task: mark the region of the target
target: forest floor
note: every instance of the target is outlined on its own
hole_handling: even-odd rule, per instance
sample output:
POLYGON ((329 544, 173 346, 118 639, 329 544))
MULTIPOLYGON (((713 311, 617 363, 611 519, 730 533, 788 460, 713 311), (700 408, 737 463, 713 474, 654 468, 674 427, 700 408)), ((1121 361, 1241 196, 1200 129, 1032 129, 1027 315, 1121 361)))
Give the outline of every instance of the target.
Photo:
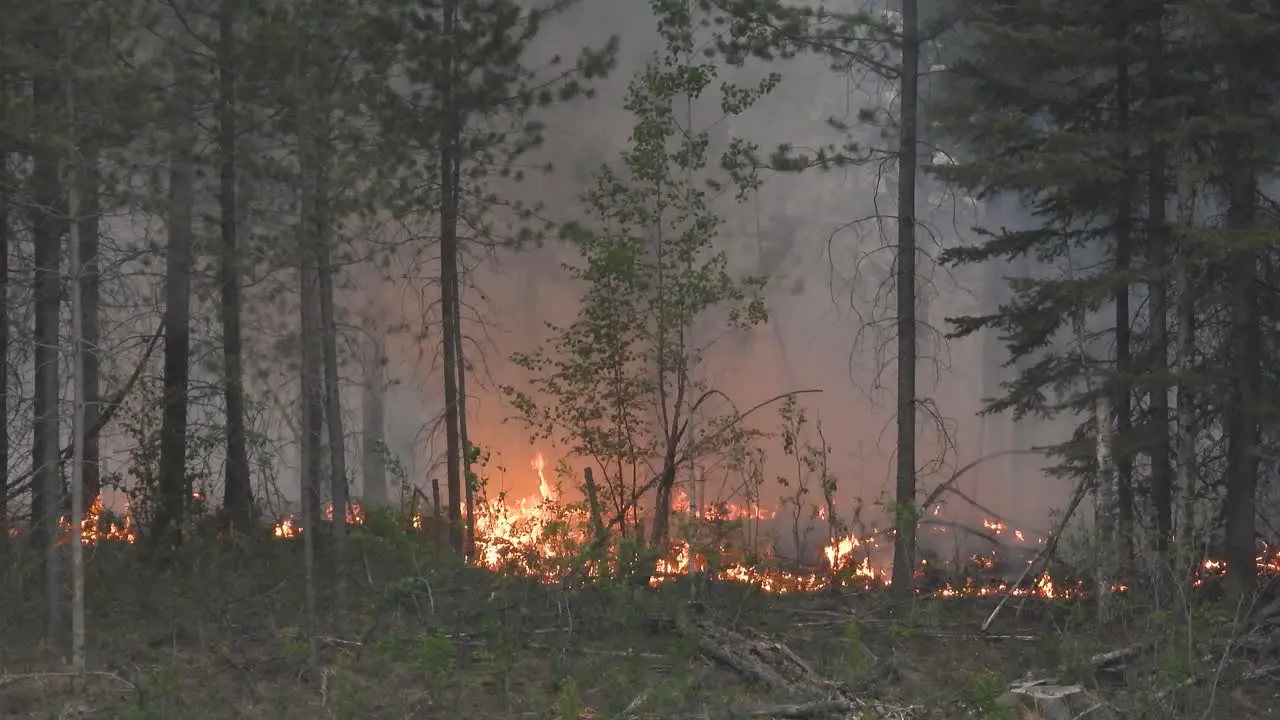
POLYGON ((355 534, 346 611, 338 620, 325 611, 314 648, 308 639, 300 543, 264 542, 253 547, 188 549, 180 572, 149 569, 131 546, 105 544, 87 549, 87 656, 91 674, 81 695, 73 695, 65 651, 48 650, 39 604, 17 602, 42 586, 9 557, 0 577, 0 718, 111 718, 158 719, 339 718, 722 719, 753 717, 822 717, 899 718, 1056 718, 1006 706, 1009 683, 1028 677, 1082 685, 1093 702, 1088 718, 1280 718, 1280 664, 1280 627, 1280 621, 1265 635, 1242 631, 1223 608, 1210 602, 1177 613, 1121 608, 1118 622, 1099 628, 1088 600, 1011 600, 986 635, 978 630, 999 599, 922 597, 907 606, 894 606, 878 591, 775 597, 741 585, 702 587, 696 604, 689 584, 673 583, 653 593, 612 585, 567 594, 534 582, 468 568, 416 541, 355 534), (749 675, 752 663, 788 655, 788 649, 822 680, 781 674, 782 685, 749 675), (1138 650, 1117 669, 1091 657, 1128 646, 1138 650), (711 642, 698 629, 718 632, 711 642), (746 643, 726 652, 724 643, 746 643))

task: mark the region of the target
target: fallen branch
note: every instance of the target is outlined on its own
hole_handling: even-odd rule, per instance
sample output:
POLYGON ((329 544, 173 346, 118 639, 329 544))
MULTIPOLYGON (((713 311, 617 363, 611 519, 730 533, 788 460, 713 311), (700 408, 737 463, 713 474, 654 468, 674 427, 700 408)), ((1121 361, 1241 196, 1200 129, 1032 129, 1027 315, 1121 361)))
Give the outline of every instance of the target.
POLYGON ((640 708, 647 700, 651 691, 647 689, 634 698, 623 711, 620 717, 624 719, 634 716, 640 708))
POLYGON ((811 718, 817 716, 824 716, 838 713, 844 715, 855 712, 859 709, 858 705, 847 700, 838 698, 829 700, 821 700, 796 704, 780 705, 753 711, 748 714, 753 717, 761 717, 795 719, 811 718))
POLYGON ((1096 670, 1106 669, 1138 656, 1155 646, 1155 642, 1145 641, 1122 648, 1094 655, 1089 660, 1089 665, 1096 670))
MULTIPOLYGON (((1033 570, 1039 571, 1042 564, 1047 564, 1063 534, 1067 525, 1086 495, 1090 484, 1088 478, 1083 478, 1078 483, 1072 500, 1057 527, 1041 550, 1026 567, 1014 584, 1012 590, 1021 587, 1033 570)), ((985 633, 1013 594, 1011 591, 1003 596, 981 627, 985 633)))
POLYGON ((96 677, 116 682, 133 691, 138 690, 134 684, 113 673, 102 671, 85 671, 81 673, 75 672, 51 672, 14 674, 0 676, 0 686, 20 681, 50 679, 70 679, 90 677, 96 677))

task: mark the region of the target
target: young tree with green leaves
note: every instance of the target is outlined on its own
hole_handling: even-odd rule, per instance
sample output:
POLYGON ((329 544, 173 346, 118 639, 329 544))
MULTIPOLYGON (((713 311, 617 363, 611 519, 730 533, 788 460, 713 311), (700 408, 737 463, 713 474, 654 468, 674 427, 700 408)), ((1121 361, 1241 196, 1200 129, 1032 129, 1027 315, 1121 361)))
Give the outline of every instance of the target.
MULTIPOLYGON (((580 258, 567 266, 572 278, 585 287, 576 319, 568 326, 554 326, 551 346, 514 357, 531 375, 532 392, 505 388, 526 422, 540 435, 565 444, 575 455, 592 459, 600 468, 620 521, 652 489, 654 502, 647 550, 632 575, 638 584, 648 584, 658 557, 667 551, 672 496, 679 472, 698 452, 688 432, 707 400, 720 394, 695 373, 709 347, 694 340, 696 324, 723 319, 731 328, 748 328, 765 320, 765 308, 757 293, 763 281, 732 277, 717 233, 722 221, 709 205, 718 194, 736 190, 740 200, 759 182, 751 171, 719 173, 709 163, 707 126, 694 124, 693 102, 709 93, 719 77, 718 67, 699 56, 698 24, 685 1, 653 0, 663 47, 631 83, 624 107, 635 117, 631 144, 617 165, 602 167, 586 197, 592 220, 564 227, 563 238, 575 246, 580 258)), ((778 83, 777 74, 750 88, 720 82, 720 109, 725 117, 741 114, 778 83)), ((743 168, 752 147, 736 141, 721 160, 722 168, 743 168)))

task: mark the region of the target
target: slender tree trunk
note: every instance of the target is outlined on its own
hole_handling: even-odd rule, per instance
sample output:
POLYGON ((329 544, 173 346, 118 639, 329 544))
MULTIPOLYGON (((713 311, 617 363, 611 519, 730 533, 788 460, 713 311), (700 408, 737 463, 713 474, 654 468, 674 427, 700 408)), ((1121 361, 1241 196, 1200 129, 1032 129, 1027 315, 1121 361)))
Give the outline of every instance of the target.
MULTIPOLYGON (((330 460, 330 487, 332 510, 333 557, 335 576, 335 609, 340 612, 345 606, 346 586, 345 564, 348 506, 348 487, 345 452, 345 437, 340 394, 340 381, 337 354, 337 328, 335 302, 332 225, 329 217, 325 147, 321 145, 317 154, 317 204, 316 209, 317 231, 315 235, 317 258, 325 400, 324 414, 328 433, 328 448, 330 460)), ((327 138, 327 126, 319 136, 327 138)))
MULTIPOLYGON (((301 323, 303 338, 301 353, 302 372, 301 377, 302 422, 303 433, 302 446, 303 467, 300 492, 307 497, 306 507, 311 514, 304 516, 307 530, 319 529, 323 513, 323 502, 320 480, 323 474, 323 443, 324 423, 323 400, 323 373, 319 338, 321 329, 318 301, 318 283, 314 260, 304 260, 300 273, 300 287, 301 323)), ((313 257, 309 250, 306 255, 313 257)))
POLYGON ((387 484, 385 430, 385 355, 383 344, 379 338, 371 334, 368 340, 364 368, 362 411, 363 425, 362 429, 363 463, 362 472, 364 483, 362 502, 366 508, 383 508, 389 504, 389 490, 387 484))
MULTIPOLYGON (((1165 380, 1169 367, 1168 315, 1169 305, 1167 274, 1171 239, 1166 209, 1169 192, 1167 143, 1162 139, 1166 130, 1157 109, 1150 112, 1148 163, 1148 202, 1147 257, 1153 272, 1147 286, 1150 299, 1150 320, 1151 366, 1149 372, 1156 380, 1150 394, 1149 436, 1151 459, 1151 499, 1156 528, 1155 546, 1160 555, 1166 555, 1172 536, 1173 467, 1170 452, 1170 425, 1169 386, 1165 380)), ((1149 25, 1148 91, 1153 109, 1159 107, 1166 94, 1165 83, 1163 21, 1164 5, 1153 2, 1154 20, 1149 25)))
POLYGON ((1114 430, 1112 424, 1112 410, 1107 398, 1101 394, 1095 402, 1096 462, 1098 487, 1096 525, 1098 529, 1101 556, 1098 561, 1095 588, 1097 599, 1097 618, 1100 623, 1110 619, 1111 609, 1111 589, 1117 573, 1118 550, 1117 523, 1117 490, 1115 482, 1114 441, 1114 430))
POLYGON ((897 326, 897 477, 895 499, 895 535, 892 585, 895 595, 903 599, 912 593, 916 546, 916 390, 917 376, 916 269, 917 251, 915 230, 916 212, 917 138, 919 59, 920 44, 917 0, 902 0, 902 64, 900 86, 900 132, 898 154, 898 188, 896 270, 897 326))
MULTIPOLYGON (((32 177, 33 194, 34 294, 34 379, 32 465, 35 469, 32 485, 32 545, 44 555, 44 566, 48 641, 54 644, 61 623, 60 586, 57 557, 58 519, 62 505, 62 484, 59 464, 59 400, 60 388, 59 355, 59 329, 61 290, 60 264, 62 245, 60 216, 62 209, 58 152, 47 135, 34 149, 32 177)), ((32 80, 32 99, 39 127, 49 134, 60 125, 60 88, 51 71, 43 71, 32 80)), ((59 52, 56 27, 46 15, 38 20, 42 55, 56 65, 59 52)))
MULTIPOLYGON (((471 471, 471 452, 467 427, 467 410, 466 379, 467 369, 464 350, 464 334, 462 330, 461 311, 462 294, 458 274, 454 273, 454 306, 455 318, 454 327, 456 335, 454 347, 456 358, 458 393, 458 410, 457 419, 459 430, 459 444, 462 454, 462 472, 465 494, 466 519, 464 544, 466 557, 470 560, 474 558, 475 544, 475 489, 471 471)), ((455 165, 455 178, 454 193, 458 191, 458 173, 455 165)))
POLYGON ((90 508, 101 493, 100 445, 98 434, 93 432, 98 423, 100 415, 100 294, 99 229, 100 222, 99 155, 98 140, 87 137, 82 146, 78 175, 79 187, 78 247, 82 264, 78 283, 82 301, 78 317, 81 324, 81 370, 83 374, 85 422, 82 427, 84 448, 83 471, 83 508, 90 508))
MULTIPOLYGON (((1259 471, 1256 447, 1259 437, 1258 403, 1262 390, 1262 347, 1259 305, 1259 256, 1255 241, 1242 236, 1257 229, 1256 197, 1258 186, 1256 163, 1252 158, 1250 130, 1234 130, 1225 141, 1221 157, 1227 197, 1226 229, 1233 243, 1230 252, 1231 286, 1230 303, 1231 385, 1225 427, 1227 440, 1225 513, 1227 579, 1234 596, 1245 601, 1256 584, 1256 498, 1259 471)), ((1249 45, 1240 45, 1227 67, 1226 112, 1237 124, 1255 116, 1253 96, 1258 90, 1254 58, 1249 54, 1249 45)), ((1237 0, 1231 4, 1241 12, 1252 12, 1250 3, 1237 0)))
MULTIPOLYGON (((442 100, 448 119, 440 154, 442 207, 440 217, 440 279, 443 328, 444 382, 447 453, 447 482, 449 535, 451 547, 460 554, 464 551, 465 534, 461 514, 463 501, 462 474, 462 447, 458 420, 460 405, 458 382, 457 321, 456 297, 453 289, 457 286, 458 264, 457 232, 458 214, 457 174, 455 168, 459 162, 459 118, 453 95, 454 50, 451 46, 446 53, 442 100)), ((457 0, 444 0, 442 34, 451 43, 455 41, 456 29, 457 0)))
POLYGON ((219 166, 220 264, 224 369, 224 398, 226 413, 226 453, 224 495, 224 512, 233 529, 246 532, 252 522, 252 494, 247 449, 242 359, 241 296, 239 269, 236 145, 237 141, 235 94, 236 89, 235 44, 236 0, 221 0, 218 22, 218 97, 217 101, 219 166))
MULTIPOLYGON (((1125 442, 1114 454, 1116 470, 1116 532, 1118 560, 1127 570, 1132 558, 1132 532, 1134 516, 1133 479, 1133 453, 1128 449, 1132 439, 1132 386, 1129 378, 1132 371, 1132 343, 1129 281, 1123 278, 1114 291, 1116 362, 1118 378, 1113 401, 1116 423, 1115 434, 1125 442)), ((1131 269, 1133 239, 1133 195, 1136 183, 1130 152, 1126 148, 1121 151, 1122 180, 1116 207, 1115 242, 1115 270, 1118 277, 1125 278, 1131 269)), ((1128 137, 1130 130, 1130 62, 1123 50, 1117 68, 1116 95, 1116 130, 1121 137, 1128 137)), ((1122 43, 1128 36, 1128 23, 1121 23, 1118 36, 1122 43)))
MULTIPOLYGON (((85 343, 85 286, 83 282, 83 232, 82 213, 96 216, 96 207, 81 208, 81 189, 86 184, 84 176, 97 173, 96 163, 92 168, 85 168, 77 140, 77 122, 74 99, 74 78, 66 78, 68 137, 71 158, 65 178, 68 191, 67 208, 70 224, 70 247, 69 270, 70 274, 73 354, 72 451, 70 493, 70 570, 72 578, 72 616, 71 651, 75 693, 82 692, 85 667, 85 586, 81 520, 85 514, 86 487, 85 483, 87 430, 86 425, 86 361, 90 353, 85 343)), ((68 42, 68 57, 72 47, 68 42)))
MULTIPOLYGON (((0 546, 8 540, 9 451, 8 422, 9 353, 10 323, 8 298, 9 280, 10 212, 11 208, 10 189, 11 179, 9 175, 10 152, 8 147, 0 140, 0 546)), ((0 116, 6 116, 9 101, 7 76, 0 72, 0 116)))
POLYGON ((303 522, 304 563, 307 580, 306 596, 308 619, 314 622, 316 617, 316 594, 314 576, 314 551, 316 536, 321 526, 320 480, 322 473, 322 435, 324 431, 320 315, 318 304, 318 284, 314 250, 315 214, 314 178, 309 172, 310 162, 307 153, 311 152, 304 139, 301 150, 304 165, 299 240, 299 294, 301 338, 301 455, 300 494, 303 522))
MULTIPOLYGON (((303 521, 302 539, 304 551, 304 600, 309 639, 309 653, 313 663, 317 661, 319 624, 315 564, 315 545, 322 515, 319 492, 321 472, 323 421, 323 402, 320 316, 318 298, 319 288, 315 249, 318 231, 318 156, 309 104, 316 99, 310 92, 303 92, 294 107, 297 126, 300 216, 297 240, 300 322, 300 402, 301 409, 300 468, 299 491, 303 521)), ((295 40, 294 73, 295 88, 310 88, 304 69, 304 46, 299 37, 295 40)))
POLYGON ((1177 292, 1177 346, 1176 355, 1178 384, 1176 397, 1177 409, 1177 482, 1183 505, 1182 522, 1178 531, 1179 545, 1179 581, 1189 579, 1195 567, 1196 499, 1197 480, 1196 433, 1194 413, 1194 395, 1191 378, 1194 364, 1195 302, 1191 277, 1191 266, 1194 261, 1191 244, 1186 235, 1193 231, 1195 224, 1194 208, 1195 204, 1194 187, 1191 177, 1193 155, 1185 152, 1178 178, 1178 212, 1182 235, 1177 242, 1174 281, 1177 292))
POLYGON ((165 267, 164 347, 158 500, 152 536, 157 547, 172 549, 181 543, 184 518, 189 495, 186 468, 188 425, 188 386, 190 374, 191 294, 193 267, 193 230, 196 133, 192 116, 192 102, 185 90, 184 76, 180 73, 175 85, 171 123, 172 129, 169 163, 169 191, 167 224, 168 242, 165 267))

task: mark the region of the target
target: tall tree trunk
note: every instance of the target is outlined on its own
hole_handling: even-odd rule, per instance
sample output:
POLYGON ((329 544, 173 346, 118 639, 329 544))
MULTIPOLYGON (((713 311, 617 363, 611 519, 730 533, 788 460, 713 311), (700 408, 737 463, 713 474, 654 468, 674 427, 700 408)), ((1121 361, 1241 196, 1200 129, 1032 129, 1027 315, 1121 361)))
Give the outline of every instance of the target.
MULTIPOLYGON (((1130 151, 1126 148, 1121 151, 1122 178, 1116 208, 1115 241, 1115 272, 1121 279, 1114 291, 1116 369, 1119 377, 1112 402, 1116 418, 1115 436, 1124 439, 1118 451, 1113 450, 1116 469, 1116 532, 1118 560, 1127 570, 1132 557, 1132 534, 1134 515, 1133 482, 1133 452, 1129 450, 1132 440, 1132 386, 1129 379, 1132 368, 1130 285, 1126 277, 1131 269, 1133 238, 1133 194, 1135 190, 1135 178, 1130 151)), ((1130 131, 1130 66, 1125 51, 1121 50, 1116 79, 1116 130, 1121 137, 1127 138, 1130 131)), ((1122 49, 1129 30, 1127 22, 1121 22, 1118 35, 1122 49)))
MULTIPOLYGON (((304 603, 310 638, 309 649, 312 659, 317 656, 318 608, 315 567, 315 544, 321 525, 320 479, 322 474, 323 384, 318 274, 315 250, 318 232, 318 159, 314 131, 308 103, 315 99, 304 94, 294 109, 298 124, 297 135, 300 170, 299 179, 300 220, 297 240, 300 322, 300 390, 301 424, 300 493, 304 555, 304 603)), ((294 72, 296 88, 308 88, 302 43, 297 41, 294 72)))
MULTIPOLYGON (((58 519, 62 504, 62 484, 59 464, 59 395, 60 391, 59 346, 61 283, 60 270, 62 223, 60 219, 62 202, 59 175, 60 152, 52 137, 45 135, 37 138, 34 149, 32 179, 33 191, 34 297, 34 380, 32 462, 34 473, 32 487, 32 546, 44 554, 44 565, 48 640, 53 644, 60 626, 60 585, 57 559, 58 519)), ((51 135, 60 124, 60 89, 52 70, 43 70, 32 80, 32 100, 39 127, 51 135)), ((51 18, 44 16, 38 20, 42 55, 56 67, 59 52, 57 30, 51 18)))
MULTIPOLYGON (((1118 513, 1117 492, 1115 481, 1113 412, 1107 398, 1101 395, 1095 401, 1095 416, 1097 485, 1097 510, 1095 521, 1098 530, 1101 553, 1097 567, 1097 573, 1095 585, 1097 618, 1099 622, 1106 622, 1111 616, 1111 590, 1117 574, 1118 556, 1117 517, 1118 513)), ((1083 356, 1084 347, 1081 341, 1081 352, 1083 356)), ((1083 338, 1082 328, 1078 335, 1083 338)))
MULTIPOLYGON (((328 433, 328 441, 334 563, 335 583, 334 601, 336 610, 340 612, 345 607, 346 585, 345 556, 348 507, 348 485, 345 452, 345 437, 340 394, 340 380, 337 353, 337 326, 335 300, 332 221, 330 217, 326 162, 329 156, 323 142, 317 148, 317 199, 316 212, 317 230, 315 235, 317 259, 325 400, 324 414, 328 433)), ((320 138, 327 138, 327 123, 322 118, 320 138)))
POLYGON ((916 387, 917 377, 916 267, 917 253, 915 229, 916 215, 917 129, 920 37, 917 0, 902 0, 903 28, 900 91, 900 120, 898 156, 898 187, 896 271, 897 325, 897 477, 895 499, 895 535, 892 585, 895 595, 904 599, 912 592, 915 563, 917 518, 916 503, 916 387))
MULTIPOLYGON (((302 467, 300 492, 304 497, 306 532, 318 531, 323 513, 322 508, 321 478, 323 473, 324 396, 321 351, 321 329, 319 303, 319 289, 314 248, 314 215, 303 209, 303 247, 301 251, 300 282, 301 350, 302 458, 302 467)), ((314 195, 311 200, 303 200, 304 209, 310 203, 314 208, 314 195)))
POLYGON ((224 510, 233 529, 246 531, 252 522, 252 492, 247 450, 242 360, 241 295, 239 268, 236 185, 236 91, 235 42, 236 0, 221 0, 218 22, 218 97, 217 101, 219 164, 220 266, 224 368, 224 398, 226 413, 226 446, 224 510))
MULTIPOLYGON (((10 324, 8 295, 9 282, 10 212, 11 207, 10 190, 11 179, 9 175, 10 149, 0 141, 0 545, 8 539, 9 451, 8 420, 9 354, 10 324)), ((9 101, 7 76, 0 72, 0 116, 6 116, 9 101)))
MULTIPOLYGON (((471 452, 467 427, 467 408, 466 381, 467 368, 464 349, 464 337, 461 318, 461 300, 462 296, 459 277, 455 272, 454 305, 455 319, 454 326, 456 337, 454 347, 456 358, 458 393, 458 406, 457 419, 459 430, 459 446, 462 453, 462 477, 464 482, 466 517, 464 542, 465 554, 468 559, 473 559, 475 547, 475 485, 471 471, 471 452)), ((456 165, 454 190, 456 195, 458 189, 458 175, 456 165)))
POLYGON ((1176 397, 1177 411, 1177 484, 1182 497, 1182 521, 1178 531, 1179 545, 1177 556, 1183 561, 1178 568, 1180 581, 1188 580, 1198 564, 1194 561, 1196 522, 1195 508, 1197 483, 1196 432, 1191 374, 1194 366, 1195 300, 1192 285, 1191 267, 1194 260, 1189 235, 1195 228, 1195 198, 1192 177, 1194 155, 1184 151, 1178 176, 1178 220, 1181 232, 1176 248, 1175 273, 1174 281, 1177 293, 1177 346, 1176 355, 1178 384, 1176 397))
POLYGON ((169 165, 169 188, 167 224, 168 242, 165 267, 164 347, 158 500, 151 537, 158 548, 173 548, 181 543, 184 518, 189 493, 185 461, 187 453, 191 326, 191 290, 194 259, 193 250, 193 229, 196 132, 192 116, 192 102, 186 91, 184 77, 179 73, 174 89, 169 165))
POLYGON ((462 477, 462 450, 458 418, 460 405, 458 384, 457 317, 455 289, 457 285, 458 265, 457 231, 458 215, 457 173, 455 167, 459 164, 460 140, 459 116, 453 95, 454 50, 450 45, 456 41, 457 0, 444 0, 442 34, 450 46, 445 53, 442 103, 446 111, 447 122, 440 150, 440 163, 442 208, 440 215, 440 278, 443 336, 445 415, 447 450, 447 482, 449 537, 452 548, 460 554, 464 551, 464 531, 461 514, 463 500, 462 477))
POLYGON ((1151 457, 1151 499, 1156 528, 1155 548, 1162 556, 1167 551, 1172 535, 1173 468, 1170 453, 1170 426, 1169 387, 1164 378, 1168 376, 1169 362, 1168 315, 1169 311, 1168 284, 1166 279, 1169 263, 1170 234, 1166 208, 1169 192, 1167 143, 1163 139, 1166 128, 1158 109, 1166 93, 1163 25, 1164 3, 1152 3, 1153 21, 1148 23, 1148 92, 1151 97, 1148 160, 1148 200, 1147 257, 1153 272, 1147 286, 1150 299, 1150 321, 1151 365, 1148 373, 1156 379, 1150 395, 1149 441, 1151 457))
POLYGON ((77 317, 81 325, 80 344, 80 365, 84 394, 83 410, 85 418, 82 427, 84 448, 83 467, 83 508, 90 508, 101 493, 100 445, 99 436, 92 430, 97 426, 100 415, 100 294, 99 230, 100 216, 99 146, 96 138, 88 137, 81 144, 78 178, 79 209, 78 218, 78 247, 81 263, 78 285, 82 302, 77 317))
POLYGON ((299 240, 299 294, 301 338, 301 453, 300 492, 303 522, 304 563, 308 581, 306 602, 309 619, 314 620, 316 607, 314 580, 314 547, 316 535, 321 527, 322 505, 320 490, 322 471, 322 436, 324 429, 322 373, 317 271, 313 246, 315 226, 315 196, 304 168, 304 185, 299 240))
POLYGON ((389 504, 389 490, 387 484, 385 430, 385 353, 382 341, 371 333, 367 341, 365 354, 362 408, 362 474, 364 483, 362 501, 365 508, 383 508, 389 504))
MULTIPOLYGON (((70 222, 70 259, 72 331, 73 351, 72 446, 70 496, 70 570, 72 578, 72 618, 71 649, 74 690, 78 693, 82 691, 85 668, 85 586, 81 520, 85 513, 86 488, 85 483, 87 429, 86 424, 86 361, 90 353, 85 344, 85 286, 83 282, 83 231, 82 214, 97 216, 96 206, 82 207, 80 194, 87 175, 97 173, 96 161, 92 168, 85 167, 78 142, 78 132, 74 98, 75 79, 69 76, 66 80, 66 99, 69 133, 70 159, 67 176, 67 209, 70 222)), ((68 57, 73 48, 68 33, 68 57)))
MULTIPOLYGON (((1256 583, 1256 500, 1258 473, 1256 446, 1260 435, 1256 404, 1261 392, 1261 327, 1258 300, 1259 277, 1257 242, 1244 236, 1257 228, 1256 195, 1258 187, 1256 163, 1251 156, 1253 138, 1248 129, 1234 129, 1224 141, 1221 155, 1227 202, 1226 229, 1231 236, 1230 265, 1232 284, 1230 298, 1231 387, 1225 423, 1227 441, 1225 519, 1227 578, 1231 590, 1241 601, 1247 598, 1256 583)), ((1253 96, 1258 90, 1254 58, 1247 43, 1237 48, 1227 65, 1226 113, 1238 126, 1255 116, 1253 96)), ((1252 12, 1250 2, 1237 0, 1231 5, 1242 13, 1252 12)))

